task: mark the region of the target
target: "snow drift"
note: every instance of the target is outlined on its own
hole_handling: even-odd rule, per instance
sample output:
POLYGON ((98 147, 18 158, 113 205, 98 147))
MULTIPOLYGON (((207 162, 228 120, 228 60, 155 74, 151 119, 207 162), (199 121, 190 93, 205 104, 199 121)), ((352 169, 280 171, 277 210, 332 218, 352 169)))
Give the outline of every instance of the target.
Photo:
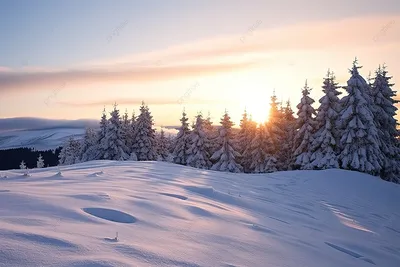
POLYGON ((398 267, 400 262, 400 186, 365 174, 341 170, 282 172, 256 175, 234 174, 200 170, 161 162, 133 162, 94 161, 62 167, 60 175, 58 168, 36 169, 30 171, 30 177, 23 176, 22 170, 0 171, 0 266, 263 266, 333 266, 373 266, 398 267))

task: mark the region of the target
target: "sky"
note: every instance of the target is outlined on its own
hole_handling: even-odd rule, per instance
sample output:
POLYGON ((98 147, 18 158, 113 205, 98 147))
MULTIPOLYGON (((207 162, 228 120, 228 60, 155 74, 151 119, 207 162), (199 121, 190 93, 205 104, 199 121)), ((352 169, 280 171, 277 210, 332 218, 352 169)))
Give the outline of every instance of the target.
POLYGON ((54 119, 100 119, 104 106, 109 113, 116 101, 121 112, 138 113, 142 100, 148 104, 157 125, 177 125, 184 108, 191 121, 200 111, 205 116, 209 115, 217 124, 226 109, 237 125, 245 108, 259 123, 267 118, 270 98, 274 91, 280 101, 290 100, 294 109, 301 97, 301 89, 307 81, 312 90, 311 95, 317 102, 322 95, 321 86, 328 69, 334 72, 340 85, 345 85, 349 77, 349 70, 355 57, 363 68, 359 71, 365 78, 381 64, 385 63, 394 83, 400 83, 400 1, 388 0, 367 2, 363 0, 346 1, 342 0, 330 1, 307 0, 253 1, 166 0, 130 1, 40 1, 0 0, 0 118, 31 117, 54 119))

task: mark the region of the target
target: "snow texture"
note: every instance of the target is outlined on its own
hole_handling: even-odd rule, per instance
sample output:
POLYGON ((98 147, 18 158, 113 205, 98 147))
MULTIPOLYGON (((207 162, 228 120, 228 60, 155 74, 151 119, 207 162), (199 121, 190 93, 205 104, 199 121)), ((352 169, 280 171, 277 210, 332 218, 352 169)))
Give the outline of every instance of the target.
POLYGON ((31 170, 30 177, 23 176, 24 170, 0 171, 0 267, 63 266, 175 266, 206 267, 210 266, 297 267, 364 267, 373 266, 398 267, 400 260, 400 185, 388 183, 367 174, 342 170, 304 171, 279 172, 271 174, 239 174, 208 171, 162 162, 105 161, 101 160, 61 167, 62 176, 57 167, 31 170))

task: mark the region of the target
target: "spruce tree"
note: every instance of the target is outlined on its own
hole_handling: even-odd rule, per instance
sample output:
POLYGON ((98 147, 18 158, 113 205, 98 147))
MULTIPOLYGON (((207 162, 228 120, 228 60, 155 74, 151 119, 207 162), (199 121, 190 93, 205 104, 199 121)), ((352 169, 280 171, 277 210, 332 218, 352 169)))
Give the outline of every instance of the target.
POLYGON ((400 101, 395 99, 397 93, 391 88, 395 85, 389 82, 392 77, 387 76, 386 65, 376 71, 374 80, 371 86, 371 91, 374 104, 373 114, 374 112, 374 121, 378 130, 380 149, 382 151, 384 159, 381 173, 381 177, 386 180, 399 183, 400 181, 400 160, 399 139, 398 123, 395 117, 397 109, 395 105, 400 101))
POLYGON ((311 106, 315 101, 309 96, 310 94, 311 88, 309 88, 306 81, 304 88, 302 90, 302 95, 301 102, 297 105, 298 111, 297 127, 297 131, 295 135, 294 142, 294 149, 295 164, 297 168, 304 169, 311 169, 310 161, 311 157, 311 147, 313 140, 313 135, 315 127, 314 117, 312 116, 316 115, 315 109, 311 106))
POLYGON ((106 135, 102 140, 101 145, 104 151, 103 159, 114 160, 127 160, 129 157, 129 150, 125 143, 124 134, 123 122, 120 117, 119 111, 115 103, 113 111, 110 114, 111 116, 107 125, 106 135))
POLYGON ((97 139, 98 137, 96 131, 92 128, 86 128, 84 137, 81 143, 81 149, 79 155, 80 155, 79 160, 81 162, 85 162, 97 159, 98 158, 98 154, 99 144, 97 144, 97 139))
POLYGON ((157 159, 156 146, 155 130, 153 128, 154 123, 153 118, 149 109, 147 105, 143 101, 140 109, 140 113, 135 124, 135 137, 134 137, 132 153, 134 153, 131 158, 133 160, 136 155, 138 161, 151 161, 157 159))
POLYGON ((291 107, 290 99, 288 100, 285 107, 283 107, 282 114, 283 112, 282 127, 284 131, 282 138, 282 144, 280 150, 278 154, 280 169, 285 170, 292 170, 294 163, 293 151, 296 123, 296 119, 293 115, 294 113, 291 107))
POLYGON ((24 161, 21 161, 20 166, 19 164, 19 168, 24 170, 28 168, 27 167, 24 161))
POLYGON ((250 171, 254 173, 261 173, 272 172, 277 171, 277 161, 275 157, 271 153, 272 149, 272 142, 267 131, 267 127, 261 124, 256 130, 253 140, 249 144, 251 151, 251 159, 252 159, 250 167, 250 171))
POLYGON ((208 147, 207 147, 209 143, 205 132, 203 127, 204 121, 201 114, 196 116, 196 121, 193 129, 190 135, 189 134, 190 145, 187 151, 188 156, 187 161, 187 165, 197 168, 204 169, 209 169, 212 164, 210 160, 210 156, 208 153, 208 147))
POLYGON ((312 146, 311 166, 315 169, 322 169, 339 168, 338 156, 337 155, 338 150, 337 145, 339 143, 340 133, 337 129, 338 119, 340 110, 339 99, 341 92, 337 91, 340 87, 336 81, 333 73, 328 70, 327 76, 324 80, 322 88, 323 88, 324 96, 319 101, 320 105, 317 110, 316 123, 316 131, 313 137, 314 140, 312 146))
POLYGON ((375 175, 379 175, 382 169, 383 160, 383 156, 379 147, 379 140, 378 131, 374 119, 373 113, 371 109, 371 104, 373 101, 370 96, 370 89, 364 78, 359 74, 358 69, 362 67, 357 66, 357 62, 355 59, 352 69, 350 70, 351 76, 345 88, 349 94, 341 99, 341 110, 339 118, 342 132, 341 132, 339 160, 343 169, 355 170, 375 175))
POLYGON ((59 165, 71 165, 79 162, 80 143, 77 139, 76 141, 72 135, 64 144, 60 152, 59 157, 59 165))
POLYGON ((174 142, 174 146, 172 155, 173 157, 173 162, 177 164, 184 165, 188 164, 187 163, 188 155, 187 153, 189 148, 190 143, 190 132, 188 120, 188 119, 184 110, 182 116, 181 120, 180 118, 181 124, 179 130, 174 142))
POLYGON ((243 116, 240 122, 240 131, 239 131, 237 140, 238 142, 239 152, 241 155, 240 159, 240 163, 243 168, 244 172, 248 173, 249 172, 251 171, 252 157, 252 151, 250 147, 250 145, 252 141, 255 136, 256 128, 257 127, 256 123, 252 121, 252 120, 245 109, 243 116))
POLYGON ((273 154, 278 155, 281 148, 284 132, 285 134, 283 127, 282 122, 283 124, 283 114, 279 107, 280 104, 277 100, 275 89, 271 98, 269 116, 267 124, 267 129, 269 134, 270 142, 270 150, 273 154))
POLYGON ((207 141, 210 143, 207 146, 209 156, 210 155, 212 155, 219 147, 218 140, 219 142, 219 135, 218 130, 214 126, 210 116, 210 113, 208 113, 208 115, 206 119, 204 119, 204 126, 203 128, 207 137, 207 141))
POLYGON ((44 168, 45 165, 44 160, 41 154, 39 154, 39 156, 37 160, 37 168, 44 168))
POLYGON ((221 123, 222 127, 220 130, 219 136, 221 147, 212 155, 211 160, 214 164, 211 169, 218 171, 225 171, 239 173, 237 172, 242 172, 243 168, 238 162, 239 156, 240 158, 240 153, 234 149, 234 143, 232 129, 233 123, 230 118, 226 111, 223 117, 222 116, 221 123))
POLYGON ((165 135, 165 133, 163 129, 161 129, 159 134, 157 136, 156 134, 157 146, 157 160, 160 161, 168 161, 169 159, 168 145, 168 141, 165 135))
POLYGON ((103 143, 104 143, 103 139, 105 138, 107 132, 108 122, 105 107, 104 107, 102 115, 100 122, 100 128, 98 134, 97 141, 96 143, 98 144, 97 149, 97 154, 95 160, 104 159, 105 151, 105 150, 103 147, 103 143))

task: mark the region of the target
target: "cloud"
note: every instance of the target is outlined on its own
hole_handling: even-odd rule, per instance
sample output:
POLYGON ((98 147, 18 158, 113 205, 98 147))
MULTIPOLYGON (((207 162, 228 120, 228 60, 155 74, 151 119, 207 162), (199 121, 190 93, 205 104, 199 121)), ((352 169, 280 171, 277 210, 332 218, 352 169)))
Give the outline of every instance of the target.
POLYGON ((52 87, 71 83, 76 84, 98 82, 104 83, 127 82, 150 82, 170 80, 201 75, 206 75, 243 69, 246 69, 255 65, 253 62, 244 62, 240 63, 203 64, 160 67, 150 67, 142 68, 138 67, 127 69, 116 69, 115 66, 108 69, 101 68, 54 71, 0 72, 0 92, 13 89, 34 88, 39 89, 45 87, 52 86, 52 87))
POLYGON ((362 17, 331 21, 312 22, 287 26, 283 27, 262 29, 266 25, 260 20, 255 20, 260 26, 236 35, 224 36, 167 48, 159 51, 125 56, 121 58, 105 59, 99 61, 82 64, 73 69, 59 70, 47 70, 40 67, 15 71, 0 67, 0 93, 11 90, 24 89, 34 89, 55 88, 64 83, 77 85, 98 82, 105 84, 116 83, 148 83, 188 78, 247 69, 259 66, 259 64, 270 65, 279 62, 281 53, 294 52, 293 56, 304 51, 313 51, 317 50, 328 51, 348 51, 350 47, 359 49, 367 47, 374 49, 380 46, 393 46, 400 45, 400 16, 386 16, 384 17, 362 17))

